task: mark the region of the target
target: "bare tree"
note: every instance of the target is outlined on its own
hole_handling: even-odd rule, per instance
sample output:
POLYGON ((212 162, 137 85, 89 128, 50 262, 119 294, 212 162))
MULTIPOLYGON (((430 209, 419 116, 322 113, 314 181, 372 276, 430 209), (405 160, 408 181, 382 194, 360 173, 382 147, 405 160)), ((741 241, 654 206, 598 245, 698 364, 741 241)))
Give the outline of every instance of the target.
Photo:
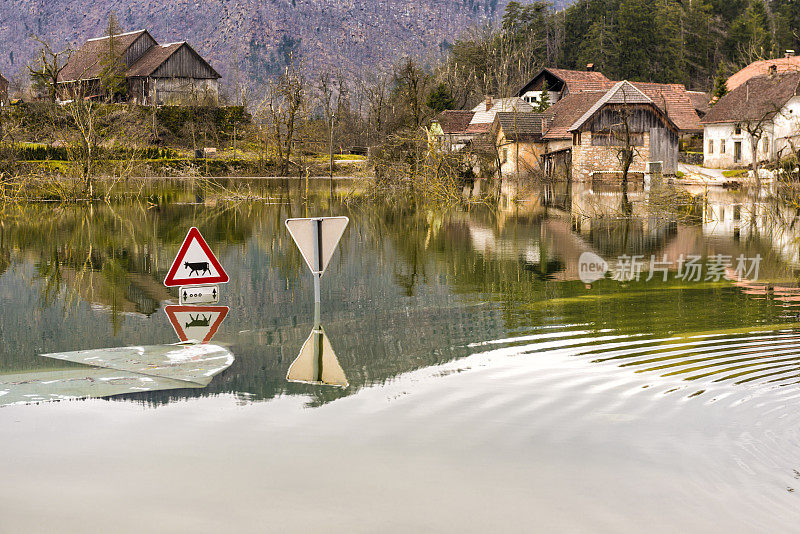
POLYGON ((29 74, 35 91, 40 94, 46 94, 49 101, 56 102, 58 96, 57 89, 58 79, 60 74, 65 67, 73 51, 69 48, 58 51, 52 47, 51 43, 32 35, 33 40, 39 43, 40 47, 37 58, 28 68, 29 74))
POLYGON ((329 127, 329 167, 330 177, 333 178, 334 170, 334 156, 333 152, 335 128, 338 121, 342 120, 349 98, 349 87, 344 73, 340 70, 335 76, 325 73, 320 74, 317 84, 318 100, 324 114, 327 126, 329 127))
POLYGON ((375 78, 366 88, 366 92, 368 104, 368 119, 369 127, 373 134, 380 135, 384 130, 386 119, 386 108, 388 100, 388 85, 389 81, 387 76, 378 74, 375 78))
POLYGON ((416 131, 423 123, 425 112, 425 99, 430 80, 430 76, 409 57, 404 59, 395 70, 393 79, 403 106, 407 116, 407 125, 416 131))
POLYGON ((261 106, 266 116, 267 126, 278 157, 279 171, 286 176, 289 171, 296 131, 298 124, 307 110, 306 81, 300 71, 300 67, 293 60, 277 79, 269 82, 267 86, 266 97, 261 106))

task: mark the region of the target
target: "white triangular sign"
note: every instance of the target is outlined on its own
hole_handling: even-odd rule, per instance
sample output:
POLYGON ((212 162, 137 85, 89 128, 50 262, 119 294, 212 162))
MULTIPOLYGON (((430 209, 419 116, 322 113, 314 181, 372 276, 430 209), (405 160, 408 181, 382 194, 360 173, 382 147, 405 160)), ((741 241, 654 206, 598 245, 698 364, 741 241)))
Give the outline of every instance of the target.
POLYGON ((349 222, 348 217, 323 217, 319 218, 301 218, 287 219, 285 223, 288 230, 312 272, 316 274, 323 274, 349 222))
POLYGON ((304 344, 297 358, 291 365, 287 374, 287 381, 332 386, 347 388, 349 384, 329 341, 322 328, 314 330, 304 344))
POLYGON ((228 306, 193 306, 171 305, 164 308, 176 333, 181 341, 194 340, 203 343, 208 343, 214 336, 229 310, 228 306))

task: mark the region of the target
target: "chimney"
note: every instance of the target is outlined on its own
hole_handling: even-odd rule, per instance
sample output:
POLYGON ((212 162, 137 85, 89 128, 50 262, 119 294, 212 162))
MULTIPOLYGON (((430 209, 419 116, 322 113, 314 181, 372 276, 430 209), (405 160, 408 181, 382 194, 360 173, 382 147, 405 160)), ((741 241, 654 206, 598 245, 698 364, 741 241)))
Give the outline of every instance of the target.
POLYGON ((543 118, 542 119, 541 124, 541 128, 542 134, 546 133, 549 128, 549 120, 547 117, 543 118))
POLYGON ((770 78, 774 78, 777 73, 777 65, 770 65, 768 69, 768 73, 770 78))
POLYGON ((485 98, 485 111, 490 111, 493 106, 493 99, 492 95, 486 95, 485 98))
POLYGON ((588 63, 586 66, 586 71, 592 72, 595 70, 595 66, 594 63, 588 63))

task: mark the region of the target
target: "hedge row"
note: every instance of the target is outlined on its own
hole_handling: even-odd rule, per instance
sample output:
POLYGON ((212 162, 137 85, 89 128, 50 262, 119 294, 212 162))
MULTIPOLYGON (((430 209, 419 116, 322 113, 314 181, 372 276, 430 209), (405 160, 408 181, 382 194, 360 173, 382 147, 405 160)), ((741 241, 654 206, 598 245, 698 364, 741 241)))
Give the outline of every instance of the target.
MULTIPOLYGON (((103 159, 170 159, 179 158, 180 154, 174 150, 168 148, 150 147, 140 149, 118 148, 98 148, 98 158, 103 159)), ((15 151, 15 155, 16 159, 26 161, 36 161, 57 160, 66 161, 70 159, 69 151, 67 147, 46 145, 24 145, 18 147, 15 151)))

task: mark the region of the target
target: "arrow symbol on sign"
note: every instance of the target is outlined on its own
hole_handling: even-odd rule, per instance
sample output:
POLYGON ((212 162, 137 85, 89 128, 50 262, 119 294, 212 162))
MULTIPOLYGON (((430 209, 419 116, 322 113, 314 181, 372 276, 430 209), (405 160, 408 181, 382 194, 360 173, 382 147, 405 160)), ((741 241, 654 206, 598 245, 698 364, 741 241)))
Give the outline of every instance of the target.
POLYGON ((214 289, 212 293, 212 297, 216 299, 217 293, 216 289, 214 289))
POLYGON ((184 291, 183 295, 183 299, 186 300, 188 296, 186 291, 184 291))

